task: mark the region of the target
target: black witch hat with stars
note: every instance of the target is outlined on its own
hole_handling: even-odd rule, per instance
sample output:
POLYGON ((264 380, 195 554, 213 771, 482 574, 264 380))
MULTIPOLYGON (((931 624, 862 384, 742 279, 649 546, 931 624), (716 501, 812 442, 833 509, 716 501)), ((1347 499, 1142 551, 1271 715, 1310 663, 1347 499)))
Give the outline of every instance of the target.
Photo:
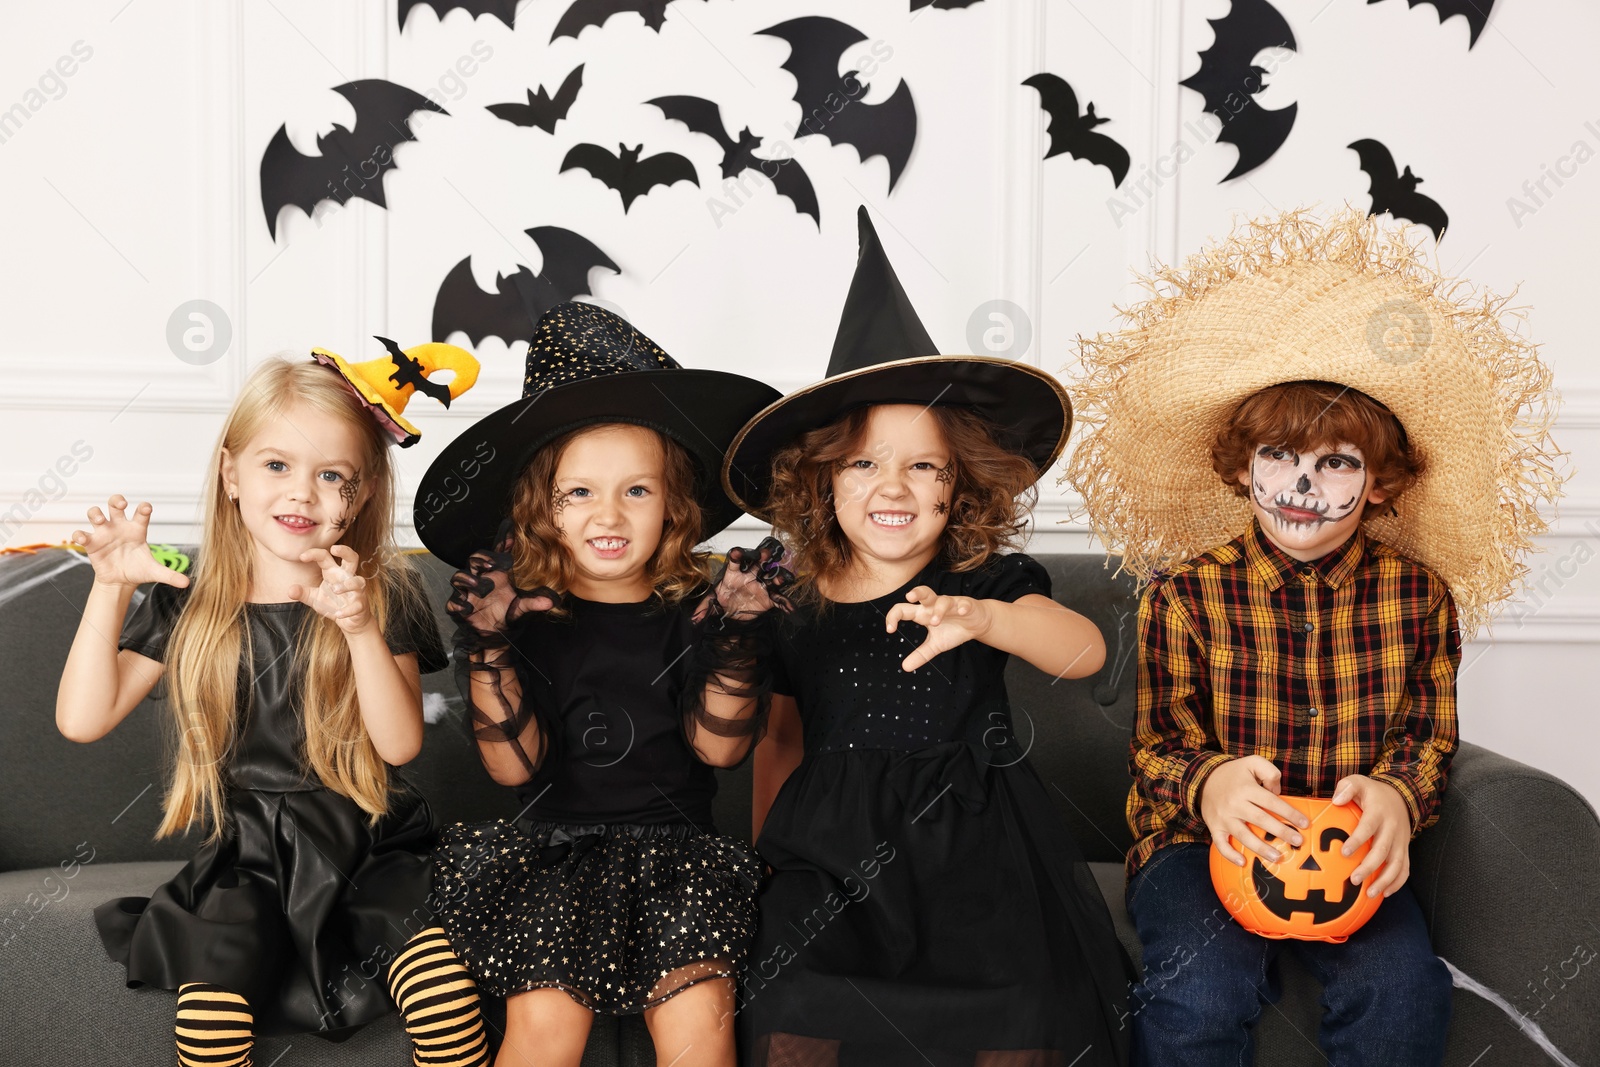
POLYGON ((738 519, 742 509, 726 495, 718 479, 725 449, 747 417, 779 395, 770 386, 742 375, 719 371, 686 369, 623 318, 593 304, 567 301, 552 308, 539 318, 528 350, 522 398, 481 419, 451 442, 431 465, 419 484, 414 506, 414 525, 426 548, 445 562, 463 568, 471 553, 490 546, 511 505, 514 487, 537 450, 572 429, 608 423, 628 423, 656 430, 684 447, 695 462, 697 496, 703 515, 702 541, 738 519))
POLYGON ((893 270, 864 207, 858 210, 859 255, 824 381, 786 395, 755 415, 734 438, 723 468, 723 484, 730 497, 751 514, 766 516, 772 456, 802 433, 829 424, 856 408, 883 404, 947 405, 969 407, 999 429, 1000 444, 1030 458, 1041 476, 1061 454, 1071 428, 1071 407, 1066 391, 1053 376, 1037 367, 998 357, 939 354, 893 270))

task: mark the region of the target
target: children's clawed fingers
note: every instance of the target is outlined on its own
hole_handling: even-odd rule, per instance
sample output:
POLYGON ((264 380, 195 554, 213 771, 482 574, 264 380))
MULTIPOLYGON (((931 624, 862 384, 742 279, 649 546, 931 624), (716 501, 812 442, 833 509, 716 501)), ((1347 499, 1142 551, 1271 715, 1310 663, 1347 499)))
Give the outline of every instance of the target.
POLYGON ((340 559, 345 572, 352 575, 356 574, 360 560, 359 554, 350 547, 340 544, 335 544, 330 551, 340 559))

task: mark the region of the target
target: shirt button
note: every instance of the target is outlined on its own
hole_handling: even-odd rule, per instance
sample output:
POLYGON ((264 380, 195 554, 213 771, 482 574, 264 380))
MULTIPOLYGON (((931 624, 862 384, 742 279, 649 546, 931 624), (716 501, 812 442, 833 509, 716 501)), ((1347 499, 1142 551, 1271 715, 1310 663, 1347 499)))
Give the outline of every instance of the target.
POLYGON ((1319 713, 1317 707, 1311 707, 1307 709, 1308 717, 1317 717, 1319 713))
POLYGON ((1314 630, 1314 626, 1311 622, 1307 622, 1303 624, 1303 630, 1308 633, 1314 630))

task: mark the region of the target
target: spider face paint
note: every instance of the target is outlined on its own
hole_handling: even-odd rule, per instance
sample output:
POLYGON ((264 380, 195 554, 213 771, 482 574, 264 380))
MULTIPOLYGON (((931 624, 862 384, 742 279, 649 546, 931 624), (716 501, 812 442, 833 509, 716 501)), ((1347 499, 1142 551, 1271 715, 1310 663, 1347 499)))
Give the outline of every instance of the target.
POLYGON ((347 530, 352 523, 356 512, 356 505, 362 481, 362 475, 360 470, 356 470, 351 477, 341 483, 339 489, 340 496, 345 505, 345 509, 339 518, 334 521, 333 525, 336 530, 343 532, 347 530))
POLYGON ((1302 452, 1282 445, 1262 444, 1256 446, 1249 471, 1239 479, 1249 487, 1252 509, 1269 539, 1292 557, 1303 560, 1316 559, 1338 547, 1354 533, 1372 490, 1370 475, 1360 448, 1347 444, 1302 452))

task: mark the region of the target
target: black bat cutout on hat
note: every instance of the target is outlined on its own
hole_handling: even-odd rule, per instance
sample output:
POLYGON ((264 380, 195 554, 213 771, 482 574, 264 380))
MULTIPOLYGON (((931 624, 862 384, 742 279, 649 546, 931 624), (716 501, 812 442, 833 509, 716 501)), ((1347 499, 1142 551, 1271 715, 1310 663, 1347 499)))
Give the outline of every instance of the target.
POLYGON ((813 185, 798 162, 792 158, 778 160, 758 158, 753 151, 762 145, 764 139, 753 135, 748 127, 743 128, 736 139, 728 134, 718 105, 712 101, 693 96, 678 95, 655 98, 646 103, 660 108, 667 119, 682 122, 692 132, 712 137, 722 149, 721 173, 724 178, 733 178, 747 170, 756 170, 772 181, 778 195, 791 199, 798 213, 811 216, 820 228, 820 207, 813 185))
POLYGON ((540 85, 536 94, 532 89, 527 90, 527 103, 508 103, 487 105, 486 110, 503 120, 522 127, 537 127, 552 134, 556 123, 566 118, 582 84, 584 65, 580 64, 569 73, 553 97, 540 85))
POLYGON ((398 10, 399 26, 403 32, 411 9, 420 6, 426 6, 433 9, 441 22, 451 10, 458 9, 466 10, 474 19, 486 15, 491 15, 499 19, 509 28, 513 28, 519 0, 434 0, 399 0, 398 10))
MULTIPOLYGON (((1469 24, 1469 49, 1473 47, 1488 21, 1495 0, 1407 0, 1409 9, 1425 4, 1435 7, 1441 24, 1449 18, 1458 15, 1465 17, 1469 24)), ((1369 5, 1381 0, 1366 0, 1369 5)))
POLYGON ((886 101, 871 106, 862 102, 870 87, 860 81, 853 70, 840 77, 838 71, 840 56, 852 46, 868 38, 850 25, 828 17, 806 16, 771 26, 758 34, 777 37, 790 44, 791 54, 781 67, 796 78, 795 101, 801 105, 801 121, 793 136, 821 135, 835 145, 846 144, 856 148, 863 162, 873 156, 883 156, 889 164, 889 188, 891 192, 910 159, 916 138, 917 116, 909 85, 903 81, 886 101))
POLYGON ((1263 88, 1266 71, 1253 63, 1254 57, 1266 48, 1279 47, 1297 51, 1296 39, 1284 17, 1266 0, 1234 0, 1227 16, 1208 20, 1216 35, 1212 46, 1201 54, 1199 71, 1179 83, 1202 94, 1205 109, 1224 123, 1216 140, 1235 145, 1240 153, 1237 162, 1223 180, 1233 179, 1263 164, 1285 142, 1294 124, 1298 103, 1273 111, 1259 106, 1254 95, 1263 88))
POLYGON ((1130 167, 1130 155, 1119 143, 1106 135, 1094 132, 1095 127, 1111 121, 1095 114, 1093 101, 1089 102, 1085 113, 1080 114, 1076 94, 1068 82, 1054 74, 1040 73, 1025 80, 1022 84, 1038 90, 1042 108, 1051 116, 1048 128, 1051 144, 1044 159, 1066 152, 1076 158, 1106 167, 1112 174, 1115 186, 1120 186, 1130 167))
POLYGON ((1392 155, 1385 145, 1375 139, 1360 139, 1347 146, 1358 153, 1361 169, 1369 175, 1372 204, 1369 213, 1373 215, 1388 214, 1395 218, 1407 220, 1431 228, 1437 243, 1448 224, 1448 215, 1437 201, 1416 191, 1416 186, 1424 180, 1413 173, 1408 165, 1400 175, 1392 155))
POLYGON ((341 205, 356 197, 386 208, 383 180, 389 170, 395 169, 394 149, 399 144, 416 139, 409 126, 410 117, 420 109, 448 115, 443 108, 410 89, 382 79, 364 79, 333 87, 355 107, 356 117, 353 131, 336 124, 330 132, 317 138, 319 156, 302 155, 289 140, 286 125, 281 125, 263 154, 260 170, 261 198, 270 233, 275 241, 278 215, 284 206, 295 206, 310 216, 318 203, 328 199, 341 205))
POLYGON ((447 408, 451 405, 451 393, 447 384, 436 383, 427 378, 425 370, 417 359, 406 354, 395 341, 381 336, 375 336, 385 347, 396 365, 396 370, 390 374, 390 380, 398 388, 410 384, 415 392, 431 397, 447 408))
POLYGON ((552 34, 551 42, 567 35, 576 39, 582 30, 590 26, 601 26, 613 15, 623 13, 637 13, 643 18, 646 26, 659 33, 665 17, 665 10, 674 0, 576 0, 562 16, 552 34))
POLYGON ((532 338, 535 323, 550 308, 581 295, 592 295, 588 282, 589 271, 600 266, 620 274, 620 268, 587 238, 561 227, 547 226, 525 230, 543 254, 543 264, 537 276, 523 265, 512 276, 496 275, 496 293, 484 292, 473 278, 470 257, 455 265, 441 284, 435 300, 432 323, 432 340, 445 341, 456 330, 464 331, 474 346, 490 335, 501 338, 507 345, 532 338))
POLYGON ((635 199, 648 193, 658 185, 670 185, 686 179, 698 187, 698 177, 691 161, 679 154, 668 152, 641 158, 642 144, 630 149, 624 144, 619 144, 620 154, 614 154, 596 144, 581 143, 571 148, 559 170, 582 169, 620 194, 626 213, 635 199))

